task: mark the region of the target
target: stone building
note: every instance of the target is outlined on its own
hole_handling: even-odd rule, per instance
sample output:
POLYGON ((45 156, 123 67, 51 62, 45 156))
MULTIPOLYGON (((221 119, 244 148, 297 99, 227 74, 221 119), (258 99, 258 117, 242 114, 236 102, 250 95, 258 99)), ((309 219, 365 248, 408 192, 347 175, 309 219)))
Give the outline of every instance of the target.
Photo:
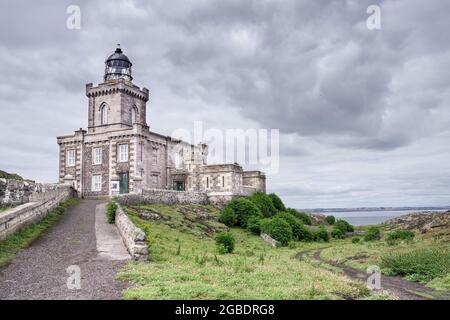
POLYGON ((207 165, 208 146, 204 144, 194 145, 151 131, 146 120, 147 112, 146 108, 150 93, 148 89, 136 86, 132 81, 131 62, 119 47, 105 61, 104 81, 96 86, 91 83, 86 85, 86 95, 88 99, 88 125, 87 130, 80 128, 71 135, 61 136, 56 139, 60 147, 59 156, 59 182, 73 185, 80 196, 101 196, 128 193, 138 193, 146 189, 168 189, 182 191, 198 191, 205 192, 214 197, 225 197, 248 194, 258 191, 265 191, 265 175, 258 171, 245 172, 239 164, 207 165))

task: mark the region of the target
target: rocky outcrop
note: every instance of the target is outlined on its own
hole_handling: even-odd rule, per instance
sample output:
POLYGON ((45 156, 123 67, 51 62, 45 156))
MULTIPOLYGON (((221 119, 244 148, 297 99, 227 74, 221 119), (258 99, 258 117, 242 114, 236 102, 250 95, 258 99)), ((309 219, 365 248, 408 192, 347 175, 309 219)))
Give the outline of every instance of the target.
POLYGON ((393 228, 398 228, 410 230, 413 229, 419 229, 421 233, 425 233, 434 228, 441 227, 450 227, 450 211, 445 212, 421 212, 409 214, 397 217, 389 220, 384 223, 393 228))
POLYGON ((311 218, 312 225, 328 225, 328 223, 326 219, 326 216, 322 214, 313 213, 309 213, 309 215, 311 218))

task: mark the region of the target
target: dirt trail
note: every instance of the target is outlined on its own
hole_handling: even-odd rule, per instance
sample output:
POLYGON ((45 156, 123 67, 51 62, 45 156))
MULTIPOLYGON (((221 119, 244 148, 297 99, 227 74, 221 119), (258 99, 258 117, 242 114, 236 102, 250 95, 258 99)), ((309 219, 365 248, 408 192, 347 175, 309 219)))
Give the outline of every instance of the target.
MULTIPOLYGON (((450 300, 450 296, 444 292, 437 291, 419 283, 408 281, 398 276, 391 277, 382 275, 381 278, 381 285, 382 289, 396 296, 402 300, 428 300, 433 299, 450 300)), ((356 280, 366 281, 369 275, 363 271, 341 263, 325 260, 321 258, 321 252, 323 248, 314 252, 312 256, 315 260, 329 265, 341 269, 347 277, 356 280)), ((300 260, 312 250, 298 252, 295 258, 300 260)))

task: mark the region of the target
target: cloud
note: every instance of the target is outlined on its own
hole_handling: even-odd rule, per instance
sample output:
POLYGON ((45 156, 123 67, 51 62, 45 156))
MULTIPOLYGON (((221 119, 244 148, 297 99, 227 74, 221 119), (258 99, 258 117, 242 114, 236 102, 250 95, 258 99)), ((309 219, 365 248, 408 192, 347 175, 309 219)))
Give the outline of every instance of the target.
POLYGON ((55 137, 87 125, 87 100, 84 95, 84 83, 102 81, 104 58, 119 42, 133 63, 133 76, 137 85, 149 87, 148 121, 152 130, 168 134, 179 128, 192 128, 194 120, 202 120, 206 126, 220 129, 235 128, 280 128, 280 172, 267 180, 269 189, 280 193, 291 206, 332 206, 370 203, 397 204, 448 204, 450 197, 447 180, 449 151, 446 147, 450 124, 450 47, 445 30, 450 29, 447 13, 450 5, 444 0, 425 3, 419 0, 381 1, 382 27, 378 32, 366 29, 366 9, 373 1, 363 0, 301 1, 297 0, 275 1, 198 1, 194 2, 164 1, 43 1, 38 2, 5 0, 0 3, 0 56, 2 60, 2 75, 0 79, 0 169, 14 171, 39 180, 50 181, 57 179, 57 147, 55 137), (68 30, 66 7, 74 3, 81 7, 82 30, 68 30))

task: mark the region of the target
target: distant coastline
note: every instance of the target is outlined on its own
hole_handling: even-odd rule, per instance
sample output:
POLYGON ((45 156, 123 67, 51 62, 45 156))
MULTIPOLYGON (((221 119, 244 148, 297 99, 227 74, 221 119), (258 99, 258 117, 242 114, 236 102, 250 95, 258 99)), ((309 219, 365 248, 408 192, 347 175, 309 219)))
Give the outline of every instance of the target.
POLYGON ((343 219, 356 226, 361 226, 381 224, 390 219, 411 213, 418 212, 445 212, 450 210, 450 206, 445 206, 443 207, 405 207, 389 208, 385 207, 375 208, 339 208, 317 209, 301 209, 299 210, 311 213, 328 215, 332 215, 339 219, 343 219))

